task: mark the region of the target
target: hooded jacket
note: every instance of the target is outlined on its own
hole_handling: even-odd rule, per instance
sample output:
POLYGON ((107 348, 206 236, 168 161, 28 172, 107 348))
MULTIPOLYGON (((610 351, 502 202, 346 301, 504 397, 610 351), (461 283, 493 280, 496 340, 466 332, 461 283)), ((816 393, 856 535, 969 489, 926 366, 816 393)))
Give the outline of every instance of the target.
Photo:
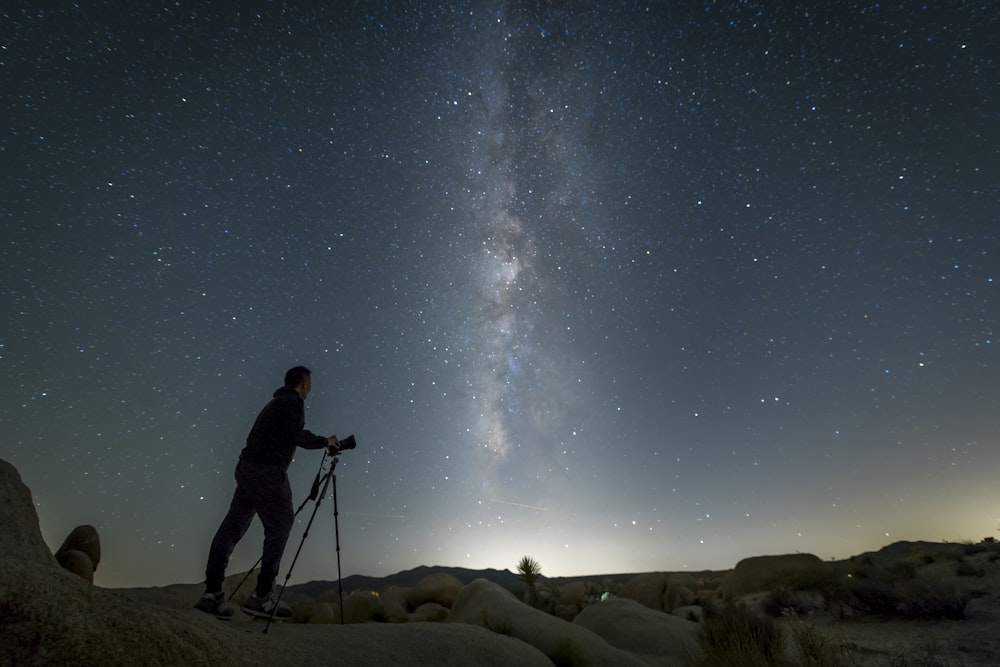
POLYGON ((321 449, 327 445, 327 438, 317 435, 304 428, 304 400, 294 388, 282 387, 274 391, 272 400, 262 409, 248 435, 245 446, 240 456, 241 460, 262 466, 274 466, 286 471, 294 457, 296 446, 308 449, 321 449))

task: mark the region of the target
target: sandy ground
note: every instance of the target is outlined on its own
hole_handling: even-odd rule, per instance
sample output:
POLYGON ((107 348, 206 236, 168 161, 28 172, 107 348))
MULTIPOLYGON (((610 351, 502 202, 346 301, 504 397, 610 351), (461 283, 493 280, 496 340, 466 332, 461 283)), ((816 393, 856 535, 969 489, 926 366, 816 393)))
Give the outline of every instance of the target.
POLYGON ((815 626, 833 643, 847 648, 848 665, 940 665, 972 667, 994 667, 1000 663, 1000 600, 992 597, 972 601, 969 606, 969 616, 966 620, 908 621, 863 620, 838 622, 829 617, 818 621, 815 626))
MULTIPOLYGON (((934 667, 995 667, 1000 664, 1000 563, 984 552, 968 559, 983 568, 986 573, 981 577, 956 577, 952 580, 961 589, 975 591, 975 595, 966 608, 966 618, 962 620, 884 620, 868 617, 849 619, 838 619, 828 611, 820 612, 804 619, 783 619, 778 622, 785 630, 786 637, 792 633, 796 623, 810 625, 833 647, 842 647, 840 657, 843 665, 904 667, 909 666, 934 667)), ((942 565, 935 570, 933 566, 926 568, 928 576, 939 576, 947 566, 942 565)))

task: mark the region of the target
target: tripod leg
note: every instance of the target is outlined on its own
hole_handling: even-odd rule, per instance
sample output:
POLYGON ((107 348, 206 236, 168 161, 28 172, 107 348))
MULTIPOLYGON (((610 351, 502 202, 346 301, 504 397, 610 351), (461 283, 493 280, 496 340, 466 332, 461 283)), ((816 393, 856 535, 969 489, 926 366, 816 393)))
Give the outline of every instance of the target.
POLYGON ((333 494, 334 510, 335 526, 336 548, 338 575, 338 595, 340 607, 341 624, 345 623, 344 614, 342 586, 341 559, 341 551, 339 537, 339 515, 337 498, 336 475, 333 475, 333 494))
POLYGON ((330 479, 333 475, 333 467, 326 474, 324 479, 322 492, 316 499, 313 511, 307 524, 301 540, 285 578, 284 583, 276 598, 274 607, 263 632, 266 634, 277 610, 285 588, 290 580, 291 575, 309 532, 323 498, 326 494, 330 479))
MULTIPOLYGON (((323 471, 323 466, 325 462, 327 454, 324 450, 319 469, 312 484, 309 494, 296 510, 293 518, 298 516, 310 500, 316 499, 319 485, 323 471)), ((262 555, 241 580, 228 599, 232 600, 242 587, 249 577, 252 572, 262 563, 263 557, 262 555)))
POLYGON ((232 600, 250 576, 262 562, 264 556, 261 556, 257 561, 247 572, 234 590, 232 594, 227 599, 232 600))

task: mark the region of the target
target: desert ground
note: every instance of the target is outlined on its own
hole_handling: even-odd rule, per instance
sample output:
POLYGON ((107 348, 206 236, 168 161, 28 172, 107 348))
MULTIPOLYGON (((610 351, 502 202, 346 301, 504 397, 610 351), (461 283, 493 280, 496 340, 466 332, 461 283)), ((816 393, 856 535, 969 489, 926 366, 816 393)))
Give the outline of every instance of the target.
MULTIPOLYGON (((336 582, 315 582, 289 587, 282 596, 296 611, 292 620, 271 625, 238 613, 226 622, 192 608, 203 588, 197 583, 138 589, 105 589, 92 583, 100 561, 99 537, 91 527, 80 526, 53 555, 42 538, 31 495, 13 466, 0 460, 0 508, 4 529, 0 537, 0 665, 360 665, 787 665, 982 666, 1000 663, 1000 546, 991 538, 963 543, 900 542, 841 561, 823 561, 809 554, 780 554, 745 558, 726 571, 608 574, 574 578, 550 578, 523 569, 478 571, 444 567, 421 567, 386 578, 348 577, 339 596, 336 582)), ((236 592, 243 575, 232 575, 225 584, 236 605, 254 586, 253 572, 236 592)))

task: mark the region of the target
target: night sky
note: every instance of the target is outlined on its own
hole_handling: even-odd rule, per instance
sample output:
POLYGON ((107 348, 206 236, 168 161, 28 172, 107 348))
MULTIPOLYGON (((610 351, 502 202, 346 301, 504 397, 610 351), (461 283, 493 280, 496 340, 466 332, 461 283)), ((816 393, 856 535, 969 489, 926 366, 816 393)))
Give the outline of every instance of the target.
MULTIPOLYGON (((528 554, 551 576, 731 567, 746 555, 799 552, 840 559, 904 539, 979 540, 1000 530, 1000 331, 1000 12, 993 1, 869 2, 337 2, 15 2, 0 9, 0 217, 2 224, 0 457, 14 463, 34 496, 43 534, 53 551, 76 524, 96 525, 105 551, 95 582, 108 587, 201 582, 209 543, 230 502, 235 462, 254 418, 293 364, 314 370, 306 426, 319 434, 358 437, 336 469, 343 574, 382 575, 421 565, 511 569, 528 554)), ((337 578, 333 500, 321 505, 291 581, 337 578)), ((289 472, 298 508, 323 457, 301 449, 289 472)), ((262 532, 257 521, 231 561, 230 574, 248 569, 259 556, 262 532)), ((300 514, 278 577, 282 582, 313 507, 300 514)))

